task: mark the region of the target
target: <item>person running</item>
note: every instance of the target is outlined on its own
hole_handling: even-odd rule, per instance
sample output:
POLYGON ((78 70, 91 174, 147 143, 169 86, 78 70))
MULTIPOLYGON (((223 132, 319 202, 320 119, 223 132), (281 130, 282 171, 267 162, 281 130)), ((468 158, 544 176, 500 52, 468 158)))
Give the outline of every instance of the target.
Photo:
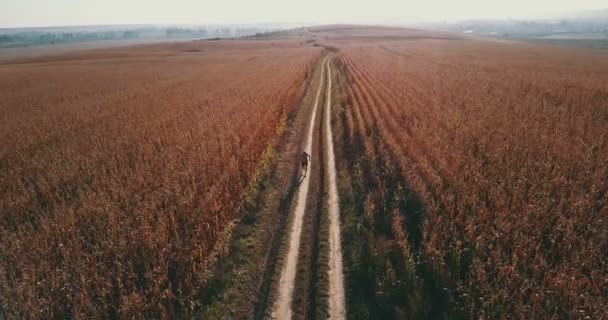
POLYGON ((308 166, 311 161, 311 158, 309 154, 305 151, 303 151, 301 155, 301 164, 303 172, 304 172, 303 177, 306 177, 307 173, 308 166))

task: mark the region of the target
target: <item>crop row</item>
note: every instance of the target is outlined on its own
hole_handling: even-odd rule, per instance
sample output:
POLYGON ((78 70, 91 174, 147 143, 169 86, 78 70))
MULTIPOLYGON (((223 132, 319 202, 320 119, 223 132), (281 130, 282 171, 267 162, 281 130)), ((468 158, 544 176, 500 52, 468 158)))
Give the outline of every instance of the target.
MULTIPOLYGON (((409 313, 424 312, 416 309, 438 307, 476 317, 511 317, 526 315, 535 318, 560 315, 602 317, 606 303, 608 207, 608 110, 608 70, 605 57, 585 52, 556 50, 530 45, 499 44, 480 41, 446 41, 394 42, 372 47, 352 45, 343 47, 340 56, 349 83, 346 122, 353 141, 360 141, 370 184, 362 206, 371 229, 392 239, 389 246, 400 258, 390 253, 378 272, 389 288, 376 285, 375 294, 381 303, 400 305, 409 313), (428 298, 416 296, 417 290, 428 298)), ((375 250, 386 250, 387 245, 376 239, 375 250)))

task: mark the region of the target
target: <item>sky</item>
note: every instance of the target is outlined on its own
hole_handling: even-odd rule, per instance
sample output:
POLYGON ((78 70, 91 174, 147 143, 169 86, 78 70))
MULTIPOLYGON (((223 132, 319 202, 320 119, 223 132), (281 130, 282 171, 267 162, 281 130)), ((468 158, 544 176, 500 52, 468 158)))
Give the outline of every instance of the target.
POLYGON ((528 18, 580 11, 608 8, 607 0, 367 0, 221 0, 86 0, 0 0, 0 27, 51 26, 123 24, 212 24, 235 23, 360 23, 385 23, 435 21, 444 21, 483 18, 528 18))

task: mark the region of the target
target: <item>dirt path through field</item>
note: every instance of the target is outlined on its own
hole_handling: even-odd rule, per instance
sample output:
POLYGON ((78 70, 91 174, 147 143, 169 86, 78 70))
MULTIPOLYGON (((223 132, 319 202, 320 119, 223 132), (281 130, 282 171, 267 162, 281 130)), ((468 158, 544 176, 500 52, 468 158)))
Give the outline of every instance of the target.
MULTIPOLYGON (((294 217, 289 237, 290 237, 288 250, 283 268, 282 268, 279 282, 278 297, 273 308, 272 315, 274 319, 291 319, 292 315, 292 304, 299 249, 302 230, 303 218, 305 212, 310 180, 308 177, 303 179, 297 192, 297 204, 294 213, 294 217)), ((314 128, 319 101, 324 83, 324 75, 328 59, 326 57, 323 62, 320 81, 314 104, 304 149, 312 158, 312 148, 314 128)))
POLYGON ((326 170, 328 177, 328 207, 330 222, 329 233, 330 231, 329 242, 330 246, 329 261, 329 311, 330 319, 345 319, 345 302, 342 259, 342 255, 340 229, 340 220, 339 199, 337 190, 335 160, 334 156, 333 137, 331 127, 331 69, 328 61, 328 79, 326 95, 325 120, 326 162, 326 170))
MULTIPOLYGON (((325 90, 325 109, 321 114, 324 130, 318 129, 324 133, 323 140, 324 151, 323 161, 317 165, 323 166, 327 176, 323 177, 323 184, 326 184, 327 196, 327 212, 329 216, 329 256, 328 267, 329 293, 328 310, 330 319, 345 319, 345 301, 340 230, 340 218, 339 199, 337 189, 335 161, 334 156, 333 138, 331 128, 331 95, 332 91, 330 62, 333 57, 332 53, 323 61, 319 86, 316 95, 304 149, 312 156, 312 149, 314 130, 317 117, 317 112, 322 90, 325 90)), ((292 319, 292 307, 293 299, 303 225, 303 221, 307 210, 315 210, 307 206, 310 178, 306 177, 301 183, 297 192, 297 199, 290 231, 287 252, 284 264, 282 268, 278 285, 278 294, 272 310, 272 319, 292 319)), ((314 206, 311 202, 308 206, 314 206)))

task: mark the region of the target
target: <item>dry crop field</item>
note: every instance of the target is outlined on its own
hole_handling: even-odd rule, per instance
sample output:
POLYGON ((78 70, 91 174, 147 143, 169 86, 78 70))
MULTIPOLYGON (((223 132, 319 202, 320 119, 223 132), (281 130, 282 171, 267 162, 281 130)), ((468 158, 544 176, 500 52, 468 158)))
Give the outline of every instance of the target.
POLYGON ((373 40, 360 38, 361 31, 355 28, 350 39, 347 30, 325 31, 330 35, 324 42, 337 48, 340 60, 344 164, 352 177, 352 184, 342 189, 343 194, 353 193, 354 197, 343 205, 346 253, 347 285, 350 313, 353 318, 437 318, 444 312, 455 318, 604 318, 608 312, 608 56, 584 50, 471 39, 439 39, 430 33, 426 39, 415 31, 403 31, 400 38, 390 29, 390 37, 383 39, 381 30, 375 30, 373 40))
POLYGON ((214 245, 237 209, 249 184, 255 178, 256 168, 267 154, 288 113, 295 107, 312 65, 319 57, 321 49, 290 41, 276 43, 256 41, 203 41, 102 50, 9 62, 0 65, 0 316, 32 318, 61 318, 69 316, 89 318, 141 315, 159 317, 188 311, 205 280, 205 263, 214 245))
POLYGON ((409 29, 349 26, 320 26, 231 41, 172 43, 97 50, 0 63, 0 318, 132 318, 281 318, 418 319, 608 319, 608 55, 582 49, 483 39, 409 29), (303 149, 312 154, 308 177, 301 176, 299 156, 303 149))

